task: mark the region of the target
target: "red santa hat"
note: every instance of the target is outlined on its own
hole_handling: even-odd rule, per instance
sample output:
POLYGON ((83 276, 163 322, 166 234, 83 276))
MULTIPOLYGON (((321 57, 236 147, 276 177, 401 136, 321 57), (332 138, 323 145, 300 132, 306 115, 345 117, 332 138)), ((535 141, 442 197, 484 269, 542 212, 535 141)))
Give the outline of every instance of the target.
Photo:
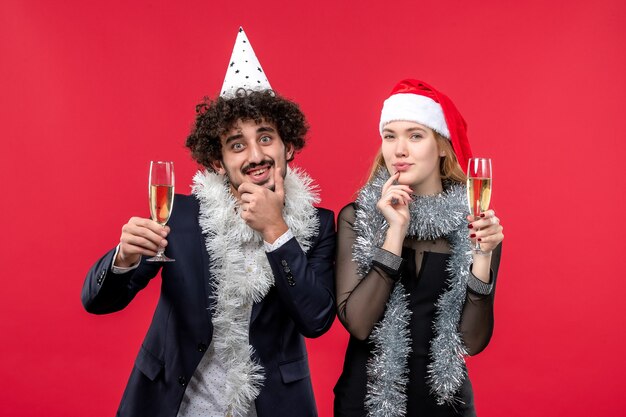
POLYGON ((406 79, 399 82, 392 90, 390 97, 385 100, 381 113, 380 128, 381 136, 385 125, 393 121, 412 121, 428 127, 450 140, 457 158, 462 169, 466 172, 468 159, 472 157, 471 148, 467 136, 467 124, 453 102, 445 95, 424 82, 413 79, 406 79))

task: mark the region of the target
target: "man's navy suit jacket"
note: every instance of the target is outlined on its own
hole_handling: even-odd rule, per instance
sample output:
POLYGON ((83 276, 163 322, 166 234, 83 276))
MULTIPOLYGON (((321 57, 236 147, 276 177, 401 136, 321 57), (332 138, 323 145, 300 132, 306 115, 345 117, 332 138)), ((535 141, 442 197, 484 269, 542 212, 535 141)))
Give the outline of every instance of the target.
MULTIPOLYGON (((212 339, 213 330, 210 304, 212 289, 209 281, 211 262, 198 221, 199 205, 194 196, 177 195, 168 238, 167 255, 177 261, 165 264, 141 262, 138 268, 124 274, 113 274, 110 270, 115 250, 110 251, 93 266, 86 277, 82 292, 82 301, 87 311, 97 314, 105 314, 123 309, 134 297, 162 268, 160 297, 149 329, 138 354, 118 411, 118 416, 176 417, 186 387, 212 339)), ((335 306, 333 266, 335 247, 334 214, 329 210, 317 209, 320 227, 318 235, 308 252, 304 253, 294 237, 278 249, 267 254, 276 283, 263 300, 253 305, 250 326, 250 343, 254 347, 255 357, 264 368, 265 382, 256 402, 258 417, 304 417, 317 415, 310 377, 304 337, 318 337, 330 328, 335 316, 335 306)))

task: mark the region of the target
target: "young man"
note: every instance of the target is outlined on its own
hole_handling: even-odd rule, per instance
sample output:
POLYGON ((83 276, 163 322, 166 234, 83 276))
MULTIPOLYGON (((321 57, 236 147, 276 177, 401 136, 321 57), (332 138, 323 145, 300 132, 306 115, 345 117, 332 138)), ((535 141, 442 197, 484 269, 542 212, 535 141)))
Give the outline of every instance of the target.
POLYGON ((89 271, 82 291, 82 302, 89 312, 103 314, 121 310, 161 271, 161 293, 152 323, 139 352, 118 412, 119 416, 220 416, 247 417, 317 416, 309 373, 304 337, 317 337, 329 329, 335 316, 334 303, 333 262, 335 244, 333 212, 312 206, 318 201, 310 180, 302 171, 289 169, 288 163, 304 145, 307 126, 303 115, 295 104, 274 94, 265 78, 257 78, 263 72, 241 28, 220 97, 205 101, 199 106, 195 126, 187 141, 193 157, 206 168, 195 175, 192 196, 177 195, 172 216, 165 229, 150 219, 134 217, 123 227, 119 246, 103 256, 89 271), (146 262, 144 256, 154 256, 159 246, 166 246, 166 255, 176 261, 162 264, 146 262))

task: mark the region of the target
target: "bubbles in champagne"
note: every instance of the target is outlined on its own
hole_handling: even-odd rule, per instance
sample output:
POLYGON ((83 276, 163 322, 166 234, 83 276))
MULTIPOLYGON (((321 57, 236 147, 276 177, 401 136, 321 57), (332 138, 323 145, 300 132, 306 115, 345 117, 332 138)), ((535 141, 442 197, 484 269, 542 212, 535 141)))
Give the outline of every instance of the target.
POLYGON ((170 185, 150 185, 150 210, 152 219, 162 225, 165 225, 169 219, 172 210, 174 193, 174 186, 170 185))
POLYGON ((471 177, 467 179, 467 194, 470 213, 476 217, 479 216, 481 212, 488 210, 491 196, 491 178, 473 178, 471 177))

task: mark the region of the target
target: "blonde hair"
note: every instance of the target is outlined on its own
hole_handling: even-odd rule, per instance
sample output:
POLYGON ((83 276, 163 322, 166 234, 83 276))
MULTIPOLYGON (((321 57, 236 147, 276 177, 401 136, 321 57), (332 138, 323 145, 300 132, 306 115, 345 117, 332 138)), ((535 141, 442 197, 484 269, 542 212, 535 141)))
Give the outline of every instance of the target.
MULTIPOLYGON (((433 133, 437 143, 439 150, 445 152, 444 156, 440 158, 440 175, 442 180, 448 180, 464 184, 467 178, 463 170, 460 166, 455 153, 449 140, 431 129, 433 133)), ((386 169, 384 158, 382 154, 382 149, 379 149, 377 154, 374 159, 374 162, 370 170, 369 176, 366 183, 372 182, 380 168, 386 169)))

